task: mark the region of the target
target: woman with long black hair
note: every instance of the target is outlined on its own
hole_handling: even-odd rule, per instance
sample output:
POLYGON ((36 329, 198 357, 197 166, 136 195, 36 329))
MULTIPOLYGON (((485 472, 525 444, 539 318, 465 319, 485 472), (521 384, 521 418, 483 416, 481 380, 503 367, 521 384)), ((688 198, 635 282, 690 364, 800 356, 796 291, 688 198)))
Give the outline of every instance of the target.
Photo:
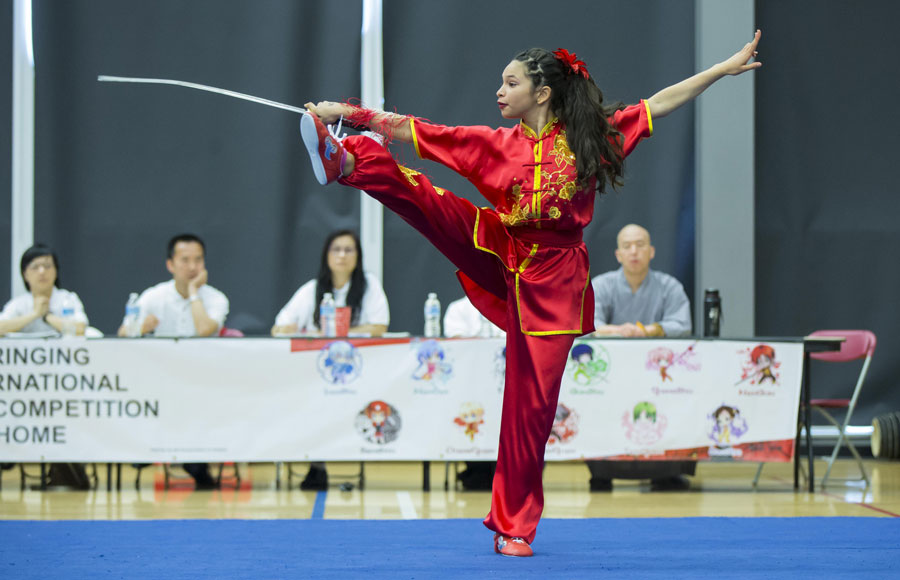
POLYGON ((301 286, 277 315, 272 331, 272 335, 297 334, 320 334, 319 306, 326 291, 332 293, 337 307, 349 307, 351 311, 349 332, 356 334, 367 334, 373 336, 381 336, 387 331, 389 320, 388 302, 380 282, 372 275, 363 271, 362 249, 356 233, 350 230, 340 230, 331 233, 323 245, 318 276, 301 286))
MULTIPOLYGON (((351 311, 349 333, 381 336, 387 331, 389 320, 388 302, 380 282, 372 275, 364 272, 362 250, 358 236, 352 230, 338 230, 330 234, 323 245, 318 276, 301 286, 278 314, 271 332, 275 335, 290 335, 297 334, 320 335, 319 305, 326 292, 332 293, 336 307, 349 307, 351 311)), ((325 490, 328 486, 327 470, 324 462, 312 462, 300 487, 304 490, 325 490)))

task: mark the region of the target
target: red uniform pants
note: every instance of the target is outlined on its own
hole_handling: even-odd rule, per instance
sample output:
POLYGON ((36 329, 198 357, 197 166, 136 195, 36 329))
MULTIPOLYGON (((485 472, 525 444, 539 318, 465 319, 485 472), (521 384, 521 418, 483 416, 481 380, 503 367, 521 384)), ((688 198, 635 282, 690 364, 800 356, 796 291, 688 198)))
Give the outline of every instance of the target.
POLYGON ((508 536, 524 538, 529 544, 533 541, 543 508, 542 476, 545 446, 554 420, 561 381, 569 351, 576 337, 572 334, 532 336, 521 333, 515 290, 515 270, 528 255, 531 244, 523 242, 512 255, 502 257, 476 248, 473 239, 477 209, 468 201, 432 185, 424 175, 401 168, 381 145, 368 137, 348 137, 342 143, 356 158, 355 170, 340 182, 362 190, 396 213, 421 233, 468 277, 482 288, 506 303, 506 372, 497 466, 493 483, 491 511, 483 522, 489 529, 508 536))

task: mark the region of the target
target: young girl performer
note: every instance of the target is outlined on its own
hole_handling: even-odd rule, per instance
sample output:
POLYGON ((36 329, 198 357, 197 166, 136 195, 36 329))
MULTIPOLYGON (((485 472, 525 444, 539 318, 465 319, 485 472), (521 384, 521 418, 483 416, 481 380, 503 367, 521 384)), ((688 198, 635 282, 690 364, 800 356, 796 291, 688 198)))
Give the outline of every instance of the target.
POLYGON ((544 450, 553 422, 562 375, 574 338, 593 331, 593 301, 583 229, 592 219, 594 194, 621 183, 624 159, 642 138, 652 135, 652 120, 663 117, 691 100, 724 75, 736 75, 761 66, 754 58, 760 32, 734 56, 633 106, 607 108, 584 63, 564 50, 531 49, 517 55, 505 68, 497 97, 502 117, 521 120, 515 128, 445 127, 418 119, 331 102, 307 103, 300 131, 321 184, 336 181, 367 192, 416 228, 459 268, 458 276, 472 303, 491 321, 507 332, 507 362, 497 466, 493 486, 491 510, 483 523, 494 532, 494 551, 508 556, 529 556, 543 505, 542 476, 544 450), (424 175, 397 164, 378 139, 360 136, 342 138, 324 126, 343 117, 356 127, 366 126, 387 137, 414 144, 418 156, 442 163, 467 178, 495 208, 480 208, 430 183, 424 175))

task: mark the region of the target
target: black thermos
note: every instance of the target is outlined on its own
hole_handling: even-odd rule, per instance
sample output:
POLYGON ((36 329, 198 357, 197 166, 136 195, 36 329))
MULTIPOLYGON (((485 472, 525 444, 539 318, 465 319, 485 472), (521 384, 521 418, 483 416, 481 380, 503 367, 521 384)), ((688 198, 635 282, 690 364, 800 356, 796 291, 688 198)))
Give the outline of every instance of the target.
POLYGON ((704 300, 704 336, 709 337, 718 337, 720 333, 720 324, 722 317, 722 307, 721 300, 718 289, 706 289, 704 300))

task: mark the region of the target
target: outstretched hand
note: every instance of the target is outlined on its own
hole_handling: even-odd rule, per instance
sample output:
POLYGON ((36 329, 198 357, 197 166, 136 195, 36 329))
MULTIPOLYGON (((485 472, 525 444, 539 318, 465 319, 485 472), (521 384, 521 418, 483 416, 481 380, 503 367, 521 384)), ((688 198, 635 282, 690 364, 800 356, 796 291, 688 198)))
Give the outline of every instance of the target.
POLYGON ((754 35, 753 40, 745 45, 741 50, 725 61, 721 63, 723 73, 729 75, 738 75, 750 70, 761 67, 762 63, 758 61, 748 62, 759 54, 756 49, 761 36, 761 31, 757 30, 754 35))
POLYGON ((342 115, 349 114, 348 108, 344 104, 327 101, 321 101, 315 104, 309 102, 304 105, 307 110, 318 116, 323 123, 328 124, 332 124, 338 121, 342 115))

